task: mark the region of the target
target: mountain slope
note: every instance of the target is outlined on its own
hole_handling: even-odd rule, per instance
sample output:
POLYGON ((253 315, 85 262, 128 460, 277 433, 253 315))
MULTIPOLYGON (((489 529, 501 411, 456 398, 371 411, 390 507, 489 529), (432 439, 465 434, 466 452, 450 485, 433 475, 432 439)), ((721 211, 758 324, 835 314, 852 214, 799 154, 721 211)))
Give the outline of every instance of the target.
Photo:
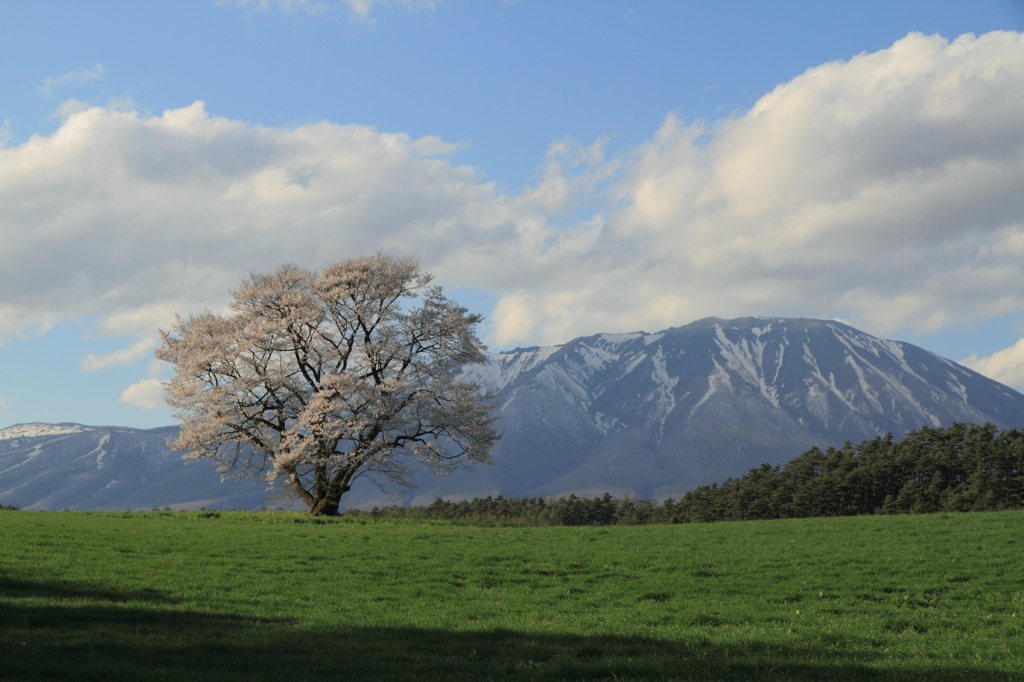
POLYGON ((0 430, 0 504, 14 505, 27 509, 60 510, 100 510, 143 509, 168 506, 175 508, 258 508, 266 503, 264 496, 266 484, 243 481, 222 482, 212 462, 183 463, 180 453, 170 450, 165 441, 177 433, 177 426, 145 430, 116 427, 91 427, 74 424, 24 424, 0 430))
MULTIPOLYGON (((466 368, 465 375, 495 393, 503 436, 494 453, 495 466, 457 472, 443 479, 426 472, 416 474, 414 490, 382 490, 366 479, 357 481, 342 504, 361 507, 397 503, 427 504, 435 497, 512 496, 610 493, 638 497, 677 497, 696 486, 740 475, 763 462, 783 463, 814 445, 822 447, 860 441, 889 433, 899 438, 914 429, 963 421, 1015 428, 1024 426, 1024 395, 932 353, 906 343, 879 339, 835 321, 769 318, 707 319, 657 333, 602 334, 576 339, 564 345, 489 354, 485 363, 466 368)), ((208 461, 185 466, 164 442, 176 428, 146 430, 70 425, 33 425, 0 430, 0 504, 52 509, 184 507, 259 508, 266 485, 241 482, 223 483, 208 461)))
MULTIPOLYGON (((477 492, 497 492, 511 496, 610 492, 644 497, 678 495, 695 486, 741 474, 764 461, 782 463, 813 445, 824 446, 860 441, 891 432, 898 437, 915 428, 950 424, 957 421, 992 422, 1003 428, 1024 426, 1024 395, 912 344, 879 339, 836 321, 750 318, 727 320, 710 318, 655 334, 605 334, 577 339, 560 347, 520 350, 491 356, 485 366, 470 369, 471 376, 496 391, 505 435, 494 455, 496 466, 459 479, 477 492)), ((455 493, 455 485, 421 479, 417 502, 440 492, 455 493)))

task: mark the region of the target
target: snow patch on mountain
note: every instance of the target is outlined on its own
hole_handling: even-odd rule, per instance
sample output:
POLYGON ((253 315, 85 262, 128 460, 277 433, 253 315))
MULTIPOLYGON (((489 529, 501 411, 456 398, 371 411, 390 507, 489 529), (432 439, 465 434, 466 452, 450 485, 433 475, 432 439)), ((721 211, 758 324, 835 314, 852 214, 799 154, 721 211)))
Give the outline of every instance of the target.
POLYGON ((604 334, 599 335, 600 340, 608 344, 619 345, 632 340, 646 336, 643 332, 630 332, 632 333, 604 334))
POLYGON ((947 376, 950 376, 951 381, 946 382, 947 387, 954 393, 960 397, 962 401, 966 404, 968 401, 967 389, 952 372, 947 372, 947 376))
POLYGON ((896 341, 875 338, 862 334, 854 334, 849 330, 841 328, 833 324, 827 324, 838 340, 855 354, 854 346, 871 351, 876 357, 881 358, 883 353, 893 359, 904 372, 924 382, 926 380, 917 373, 911 365, 907 362, 902 344, 896 341))
POLYGON ((653 411, 652 416, 659 421, 663 433, 665 421, 676 405, 676 401, 673 390, 679 381, 679 377, 672 377, 668 375, 665 357, 662 348, 658 347, 655 353, 651 358, 654 369, 651 374, 655 389, 647 400, 653 403, 653 411))
POLYGON ((601 433, 606 436, 616 430, 620 423, 619 419, 616 417, 609 417, 602 412, 597 412, 594 417, 595 423, 601 433))
POLYGON ((855 347, 872 353, 877 358, 881 358, 881 350, 878 343, 873 343, 879 339, 873 339, 860 334, 849 333, 846 329, 838 327, 832 323, 827 326, 833 333, 838 340, 852 352, 856 353, 855 347))
POLYGON ((777 383, 784 361, 785 351, 789 344, 788 339, 783 339, 782 343, 778 345, 776 358, 775 361, 776 365, 775 372, 772 382, 773 384, 777 383))
POLYGON ((0 440, 10 440, 24 438, 31 438, 78 433, 89 429, 77 424, 26 423, 14 425, 0 430, 0 440))
POLYGON ((902 346, 899 342, 888 340, 879 340, 878 343, 889 352, 889 353, 897 362, 902 370, 914 377, 923 381, 927 381, 922 377, 916 373, 906 360, 902 346))
POLYGON ((816 384, 810 384, 807 389, 806 406, 809 412, 827 429, 829 426, 829 415, 827 394, 816 384))
POLYGON ((540 370, 536 377, 538 383, 560 395, 568 402, 585 411, 592 402, 592 396, 576 372, 572 372, 558 365, 548 365, 540 370))
MULTIPOLYGON (((836 397, 850 411, 856 413, 861 412, 845 393, 836 385, 834 373, 830 371, 827 380, 820 368, 817 360, 808 343, 804 343, 804 359, 811 369, 811 375, 818 384, 836 397)), ((819 395, 818 391, 814 389, 813 384, 809 384, 808 407, 822 422, 827 428, 829 419, 827 395, 823 393, 819 395)))
MULTIPOLYGON (((754 328, 755 340, 751 344, 745 337, 736 342, 731 342, 720 325, 715 324, 716 336, 715 341, 728 368, 732 370, 749 383, 758 388, 762 396, 770 402, 776 409, 780 407, 778 391, 776 387, 766 379, 764 371, 764 354, 766 346, 760 337, 771 329, 770 323, 766 328, 754 328)), ((778 359, 781 365, 781 353, 778 359)))
POLYGON ((708 388, 702 397, 691 409, 689 416, 692 419, 697 410, 704 404, 714 395, 720 391, 725 390, 732 391, 732 385, 730 376, 727 370, 719 364, 717 358, 712 358, 714 369, 708 377, 708 388))
POLYGON ((877 393, 867 380, 864 368, 857 360, 861 356, 847 354, 844 359, 845 363, 852 368, 858 380, 861 391, 865 398, 869 401, 876 411, 880 412, 884 410, 881 404, 877 393))
MULTIPOLYGON (((896 393, 902 398, 905 405, 910 407, 920 415, 927 419, 932 427, 938 427, 942 426, 942 420, 933 412, 924 406, 914 395, 913 391, 896 377, 890 374, 882 373, 880 375, 884 382, 896 393)), ((899 413, 894 404, 893 410, 899 413)))
POLYGON ((487 391, 496 392, 517 380, 519 376, 528 372, 544 362, 563 346, 549 346, 515 350, 501 353, 484 353, 485 359, 483 363, 463 366, 462 379, 481 384, 487 391))
POLYGON ((600 371, 609 365, 619 360, 620 354, 609 350, 608 346, 603 347, 597 346, 590 346, 581 344, 576 349, 577 354, 582 358, 584 367, 594 371, 600 371))
POLYGON ((641 352, 632 358, 626 365, 623 371, 623 374, 627 374, 632 372, 640 363, 648 357, 646 352, 641 352))
POLYGON ((84 457, 90 457, 94 454, 97 454, 96 463, 96 468, 101 469, 103 464, 103 460, 106 453, 104 446, 110 441, 110 433, 105 433, 100 436, 97 445, 95 449, 85 455, 84 457))
POLYGON ((0 490, 0 495, 5 495, 11 493, 28 485, 35 482, 44 476, 44 474, 38 474, 17 485, 5 490, 0 490))
POLYGON ((28 464, 42 453, 44 444, 39 444, 34 447, 34 449, 27 454, 24 459, 17 463, 0 471, 0 475, 4 474, 17 468, 22 467, 28 464))

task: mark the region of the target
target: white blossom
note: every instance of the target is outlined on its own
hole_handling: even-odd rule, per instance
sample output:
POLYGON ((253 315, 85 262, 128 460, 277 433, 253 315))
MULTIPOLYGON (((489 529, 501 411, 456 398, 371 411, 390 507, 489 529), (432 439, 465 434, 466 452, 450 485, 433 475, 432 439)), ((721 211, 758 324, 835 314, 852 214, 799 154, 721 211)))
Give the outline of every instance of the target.
POLYGON ((271 274, 251 274, 234 293, 230 316, 206 312, 186 319, 178 318, 155 355, 175 366, 176 376, 164 384, 182 429, 173 447, 186 451, 186 459, 215 458, 223 472, 281 482, 318 514, 336 514, 341 497, 359 474, 372 474, 406 485, 411 464, 420 463, 442 475, 473 462, 488 462, 498 435, 492 427, 491 399, 478 384, 457 380, 459 366, 484 359, 475 328, 481 319, 444 296, 414 259, 379 253, 336 263, 316 272, 287 264, 271 274))

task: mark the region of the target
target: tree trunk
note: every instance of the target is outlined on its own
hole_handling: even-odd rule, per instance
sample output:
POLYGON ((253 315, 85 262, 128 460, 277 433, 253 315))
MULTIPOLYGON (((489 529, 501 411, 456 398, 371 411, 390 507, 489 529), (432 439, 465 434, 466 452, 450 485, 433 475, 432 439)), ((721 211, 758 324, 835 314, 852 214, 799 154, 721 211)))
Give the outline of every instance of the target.
POLYGON ((345 484, 345 486, 332 484, 327 487, 324 495, 318 499, 313 498, 309 505, 309 513, 313 516, 338 516, 341 496, 351 488, 345 484))

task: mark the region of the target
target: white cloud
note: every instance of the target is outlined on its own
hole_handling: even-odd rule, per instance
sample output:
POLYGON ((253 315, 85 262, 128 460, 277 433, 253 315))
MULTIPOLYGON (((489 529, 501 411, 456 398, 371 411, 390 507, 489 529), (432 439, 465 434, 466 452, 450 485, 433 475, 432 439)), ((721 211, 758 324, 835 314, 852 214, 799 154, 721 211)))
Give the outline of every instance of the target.
POLYGON ((317 266, 382 247, 395 251, 417 250, 432 266, 457 252, 459 244, 487 241, 488 230, 515 232, 490 184, 480 183, 472 169, 456 166, 439 156, 455 149, 439 140, 380 133, 369 127, 316 123, 293 129, 271 129, 208 116, 201 101, 190 106, 145 119, 136 113, 99 108, 73 113, 50 137, 38 136, 17 147, 0 150, 0 229, 5 245, 0 252, 0 333, 5 340, 31 327, 47 327, 61 319, 95 315, 104 334, 147 336, 173 321, 173 314, 223 307, 230 289, 251 269, 270 269, 287 260, 317 266))
MULTIPOLYGON (((402 6, 408 9, 433 9, 435 5, 434 0, 338 0, 337 4, 347 6, 354 18, 362 22, 368 22, 374 6, 402 6)), ((266 10, 274 6, 283 12, 305 11, 312 14, 323 12, 331 8, 332 2, 318 2, 314 0, 235 0, 234 4, 241 7, 249 6, 261 10, 266 10)), ((227 2, 220 2, 221 6, 227 2)))
POLYGON ((139 340, 127 347, 101 356, 91 354, 86 356, 82 361, 79 369, 83 372, 95 372, 113 366, 124 366, 134 364, 150 353, 157 345, 157 339, 153 337, 147 337, 139 340))
POLYGON ((369 21, 371 12, 374 6, 384 6, 391 5, 404 7, 410 10, 423 8, 430 10, 434 9, 435 4, 433 0, 341 0, 342 3, 348 6, 354 17, 362 21, 369 21))
POLYGON ((761 98, 749 113, 714 125, 686 124, 674 116, 624 164, 613 196, 620 204, 609 212, 599 239, 582 259, 564 259, 535 285, 514 293, 516 308, 532 311, 518 338, 510 326, 501 327, 503 340, 527 340, 539 330, 542 341, 558 341, 554 333, 569 317, 578 332, 668 326, 708 315, 780 314, 845 317, 877 334, 909 328, 926 331, 1024 310, 1024 191, 1024 43, 1018 33, 991 33, 978 38, 968 35, 952 41, 912 33, 887 50, 813 68, 761 98), (570 306, 552 305, 569 294, 576 296, 570 306))
POLYGON ((147 369, 147 374, 151 377, 156 377, 167 374, 169 370, 173 370, 173 364, 160 360, 154 358, 154 359, 149 362, 147 369))
POLYGON ((75 70, 55 78, 49 76, 39 88, 44 97, 48 97, 55 91, 69 85, 79 85, 102 78, 105 72, 104 64, 98 63, 92 67, 75 70))
MULTIPOLYGON (((60 313, 55 313, 45 310, 34 311, 31 315, 25 315, 23 310, 19 309, 17 305, 0 303, 0 348, 13 339, 29 339, 41 337, 46 334, 64 318, 74 316, 60 313)), ((17 297, 12 291, 11 299, 17 297)), ((4 235, 2 229, 0 229, 0 236, 4 235)), ((4 227, 0 222, 0 228, 4 227)))
POLYGON ((220 0, 217 4, 221 6, 228 4, 234 4, 241 7, 252 7, 262 11, 275 7, 286 12, 293 12, 299 10, 315 13, 323 10, 328 7, 325 3, 308 0, 234 0, 233 3, 228 0, 220 0))
POLYGON ((8 410, 8 405, 6 401, 3 397, 4 396, 0 396, 0 412, 4 412, 8 410))
POLYGON ((53 113, 50 117, 62 120, 67 118, 71 115, 88 109, 89 105, 85 102, 74 98, 63 101, 53 113))
POLYGON ((960 364, 1024 393, 1024 337, 1012 346, 997 352, 989 356, 979 357, 975 353, 959 362, 960 364))
POLYGON ((911 34, 888 49, 813 68, 764 96, 747 114, 714 124, 688 124, 671 115, 652 139, 622 158, 606 159, 601 146, 557 142, 543 163, 537 186, 504 195, 472 169, 450 160, 459 147, 436 138, 413 139, 364 126, 317 123, 291 128, 268 128, 208 115, 201 101, 151 118, 111 107, 72 112, 56 132, 0 151, 0 292, 0 341, 71 318, 96 316, 100 333, 145 338, 181 314, 223 309, 230 291, 249 270, 270 270, 286 260, 313 267, 379 249, 415 254, 445 287, 478 288, 500 297, 492 319, 491 344, 558 343, 580 334, 662 328, 704 317, 753 314, 839 317, 876 334, 912 327, 923 331, 1024 311, 1024 126, 1024 43, 1020 34, 1002 32, 952 40, 911 34))
POLYGON ((165 400, 166 395, 159 379, 151 378, 133 384, 123 391, 117 403, 132 405, 147 410, 166 409, 167 405, 165 400))

